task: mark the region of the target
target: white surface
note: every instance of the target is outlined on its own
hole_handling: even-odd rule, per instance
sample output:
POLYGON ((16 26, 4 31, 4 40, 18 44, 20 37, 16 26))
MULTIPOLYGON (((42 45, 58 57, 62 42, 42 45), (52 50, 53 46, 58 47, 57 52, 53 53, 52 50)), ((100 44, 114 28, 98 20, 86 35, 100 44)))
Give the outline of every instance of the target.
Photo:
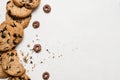
MULTIPOLYGON (((31 21, 28 28, 25 29, 25 35, 24 39, 21 44, 16 48, 19 50, 23 50, 23 52, 29 52, 29 49, 25 46, 31 42, 36 39, 35 35, 38 34, 40 39, 40 41, 35 41, 35 43, 40 43, 42 46, 42 52, 39 54, 32 54, 34 58, 34 62, 37 63, 41 60, 45 59, 44 63, 42 64, 37 64, 37 67, 35 67, 34 71, 30 71, 28 74, 31 76, 32 80, 42 80, 41 74, 45 71, 51 72, 50 73, 50 79, 48 80, 120 80, 120 0, 42 0, 41 4, 38 9, 33 12, 31 21), (42 9, 43 5, 47 3, 50 4, 52 8, 52 12, 49 14, 45 14, 42 9), (33 29, 32 26, 32 22, 35 20, 39 20, 41 24, 41 25, 39 29, 33 29), (61 54, 64 55, 60 58, 57 58, 53 59, 48 57, 52 57, 53 56, 45 51, 47 48, 57 56, 61 54)), ((5 13, 5 5, 7 0, 1 0, 0 3, 0 22, 2 22, 5 18, 4 19, 5 13)), ((30 64, 26 66, 30 67, 30 64)))

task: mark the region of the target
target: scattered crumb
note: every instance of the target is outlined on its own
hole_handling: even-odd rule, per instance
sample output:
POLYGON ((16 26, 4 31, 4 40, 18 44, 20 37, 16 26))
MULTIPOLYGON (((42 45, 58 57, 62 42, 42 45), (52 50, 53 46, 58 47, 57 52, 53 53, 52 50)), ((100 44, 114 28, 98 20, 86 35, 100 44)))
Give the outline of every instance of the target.
POLYGON ((23 51, 20 50, 21 55, 24 56, 24 55, 23 51))
POLYGON ((30 45, 30 44, 28 44, 27 46, 29 49, 30 45))
POLYGON ((39 62, 42 64, 43 62, 44 61, 39 62))
POLYGON ((23 60, 26 64, 28 61, 27 56, 25 56, 24 58, 23 56, 23 60))
POLYGON ((50 53, 49 49, 46 49, 46 50, 50 55, 51 51, 50 53))
POLYGON ((30 64, 33 64, 33 61, 30 61, 30 64))
POLYGON ((38 37, 37 33, 36 36, 37 37, 38 37))

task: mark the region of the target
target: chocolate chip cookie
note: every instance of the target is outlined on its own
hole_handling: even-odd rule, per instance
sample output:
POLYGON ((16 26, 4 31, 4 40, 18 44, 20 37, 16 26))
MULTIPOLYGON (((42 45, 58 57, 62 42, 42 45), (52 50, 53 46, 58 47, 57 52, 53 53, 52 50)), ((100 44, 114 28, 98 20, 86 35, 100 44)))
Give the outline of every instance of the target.
POLYGON ((10 50, 14 47, 15 47, 14 43, 13 42, 14 39, 13 38, 14 31, 13 27, 12 27, 8 24, 4 22, 0 25, 0 51, 5 51, 10 50))
POLYGON ((3 53, 1 57, 2 57, 2 67, 4 71, 5 72, 10 75, 13 76, 20 76, 24 74, 26 70, 25 69, 21 63, 20 62, 18 57, 17 52, 16 50, 11 50, 13 51, 10 51, 3 53))
POLYGON ((23 37, 23 27, 19 24, 15 22, 11 21, 4 21, 0 26, 0 37, 1 35, 0 40, 0 44, 1 48, 0 46, 0 51, 7 51, 13 49, 15 47, 22 41, 23 37))
POLYGON ((9 77, 9 79, 7 80, 31 80, 29 76, 26 74, 21 75, 23 76, 17 77, 9 77))
POLYGON ((0 78, 7 78, 9 75, 3 71, 1 64, 2 60, 1 55, 3 54, 0 54, 0 78))
POLYGON ((23 28, 26 28, 28 25, 31 19, 31 15, 25 18, 18 18, 11 15, 8 15, 8 13, 6 13, 6 20, 10 21, 14 21, 20 24, 20 26, 21 24, 23 28))
POLYGON ((24 7, 19 7, 14 4, 12 0, 10 0, 9 2, 8 0, 6 7, 8 15, 9 14, 16 17, 20 18, 24 18, 30 15, 31 15, 32 11, 32 9, 28 9, 23 6, 24 7))

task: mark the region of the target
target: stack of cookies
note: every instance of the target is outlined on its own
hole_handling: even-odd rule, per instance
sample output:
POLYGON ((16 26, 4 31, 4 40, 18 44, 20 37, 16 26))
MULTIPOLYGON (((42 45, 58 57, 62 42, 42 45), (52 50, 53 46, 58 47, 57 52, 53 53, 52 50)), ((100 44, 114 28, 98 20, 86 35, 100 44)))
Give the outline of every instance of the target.
POLYGON ((1 35, 0 40, 0 78, 8 78, 10 80, 30 80, 29 76, 26 74, 26 70, 22 64, 19 59, 19 57, 16 50, 15 49, 16 46, 22 41, 24 34, 24 30, 28 25, 30 21, 31 17, 31 14, 33 10, 39 6, 40 2, 40 0, 9 0, 6 5, 6 11, 7 9, 6 16, 6 20, 0 24, 0 37, 1 35))

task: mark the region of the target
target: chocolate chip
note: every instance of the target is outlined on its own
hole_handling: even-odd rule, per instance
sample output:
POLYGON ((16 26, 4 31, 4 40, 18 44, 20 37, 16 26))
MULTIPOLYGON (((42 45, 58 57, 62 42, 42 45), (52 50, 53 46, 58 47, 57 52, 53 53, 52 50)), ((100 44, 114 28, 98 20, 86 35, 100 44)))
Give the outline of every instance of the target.
POLYGON ((34 21, 32 25, 33 25, 34 28, 39 28, 40 24, 39 21, 34 21))
POLYGON ((17 45, 17 43, 15 39, 13 41, 14 46, 15 45, 17 45))
POLYGON ((44 80, 48 80, 50 76, 51 75, 47 72, 44 72, 42 76, 42 77, 44 80))
POLYGON ((51 9, 50 5, 47 4, 43 6, 43 11, 46 13, 50 13, 51 11, 51 9))
POLYGON ((13 37, 17 38, 17 34, 15 33, 14 32, 13 37))
POLYGON ((19 33, 18 36, 19 38, 23 38, 22 37, 19 33))
POLYGON ((7 4, 8 4, 12 1, 8 1, 7 4))
POLYGON ((15 59, 10 59, 10 62, 13 62, 14 60, 15 59))
POLYGON ((10 26, 14 28, 15 26, 16 28, 16 24, 14 23, 10 24, 10 26))
POLYGON ((37 53, 41 51, 41 45, 39 44, 35 44, 33 48, 33 50, 37 53))
POLYGON ((10 39, 8 39, 7 41, 8 45, 10 43, 10 39))
POLYGON ((6 34, 4 33, 2 33, 1 37, 4 38, 6 37, 6 34))
POLYGON ((25 5, 26 8, 30 9, 31 7, 27 2, 25 5))
POLYGON ((7 53, 7 55, 12 56, 14 56, 14 53, 10 52, 12 53, 7 53))
POLYGON ((29 0, 29 3, 32 3, 33 1, 34 0, 29 0))
POLYGON ((21 73, 21 71, 18 71, 17 74, 21 73))

